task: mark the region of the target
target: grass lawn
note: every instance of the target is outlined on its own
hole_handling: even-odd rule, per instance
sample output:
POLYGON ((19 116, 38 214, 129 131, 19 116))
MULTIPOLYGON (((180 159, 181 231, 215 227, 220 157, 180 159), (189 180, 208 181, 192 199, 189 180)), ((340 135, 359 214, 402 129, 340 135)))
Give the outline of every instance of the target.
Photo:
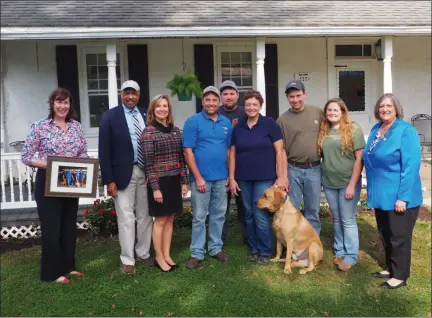
MULTIPOLYGON (((395 290, 381 290, 378 286, 383 280, 373 278, 370 273, 378 269, 377 260, 382 261, 382 255, 373 216, 361 214, 359 218, 361 245, 359 264, 347 273, 338 272, 332 264, 332 225, 330 220, 323 220, 322 240, 325 246, 324 260, 315 271, 301 276, 296 268, 292 275, 285 275, 282 268, 277 264, 262 266, 247 262, 248 249, 243 246, 235 224, 231 226, 231 235, 225 249, 232 258, 231 263, 223 264, 213 259, 206 259, 198 270, 191 271, 183 267, 172 273, 163 273, 155 268, 139 265, 135 276, 123 276, 119 270, 119 245, 117 239, 83 240, 77 245, 77 256, 79 267, 86 275, 85 280, 74 279, 70 285, 39 282, 39 267, 40 247, 35 247, 1 254, 1 316, 429 316, 431 311, 431 222, 419 221, 416 226, 413 240, 412 275, 408 282, 408 287, 395 290)), ((173 258, 182 266, 189 256, 190 229, 184 228, 176 232, 173 241, 173 258)))

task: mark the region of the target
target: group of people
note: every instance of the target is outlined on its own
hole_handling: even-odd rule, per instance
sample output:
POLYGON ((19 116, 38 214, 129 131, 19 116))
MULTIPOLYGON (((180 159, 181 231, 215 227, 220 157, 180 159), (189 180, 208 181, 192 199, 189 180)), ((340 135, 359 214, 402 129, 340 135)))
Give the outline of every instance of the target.
MULTIPOLYGON (((239 91, 234 81, 224 81, 219 88, 208 86, 203 90, 202 111, 188 118, 182 132, 175 124, 170 96, 159 94, 151 100, 147 112, 137 106, 140 96, 140 87, 135 81, 127 80, 121 87, 122 104, 105 112, 101 118, 99 130, 99 158, 103 184, 107 185, 108 194, 114 198, 118 221, 121 271, 128 274, 135 273, 136 260, 170 273, 179 266, 170 255, 174 216, 183 210, 182 198, 191 190, 192 222, 191 254, 185 265, 190 269, 196 269, 205 258, 208 231, 208 255, 226 263, 231 259, 222 249, 227 238, 231 196, 235 198, 242 240, 250 249, 249 261, 267 265, 274 251, 274 241, 268 212, 257 207, 256 202, 265 189, 274 186, 287 191, 294 206, 299 210, 303 201, 303 213, 319 235, 321 227, 319 216, 322 187, 333 217, 335 265, 340 271, 347 271, 358 262, 359 238, 356 216, 361 187, 361 174, 365 166, 369 207, 375 209, 377 225, 385 250, 387 268, 371 274, 379 278, 388 278, 381 288, 404 287, 409 276, 412 234, 422 199, 420 175, 420 142, 415 128, 403 120, 403 107, 393 94, 385 94, 376 103, 374 112, 378 122, 372 129, 366 143, 360 126, 350 120, 348 108, 340 98, 331 99, 321 108, 305 104, 306 90, 303 82, 294 80, 287 83, 285 92, 290 108, 276 120, 259 113, 264 102, 261 92, 253 90, 246 93, 243 105, 239 105, 239 91), (149 253, 152 241, 155 253, 154 259, 149 253)), ((71 94, 60 87, 50 95, 50 117, 33 124, 22 153, 22 162, 39 168, 36 183, 36 199, 42 227, 41 280, 69 283, 68 275, 83 275, 75 269, 75 225, 78 200, 71 198, 55 198, 42 195, 47 155, 87 157, 87 146, 80 124, 73 119, 74 109, 71 94)))
POLYGON ((58 182, 60 186, 64 186, 85 187, 86 185, 86 180, 87 176, 85 172, 82 171, 84 170, 70 169, 65 169, 61 171, 60 170, 58 177, 58 182))

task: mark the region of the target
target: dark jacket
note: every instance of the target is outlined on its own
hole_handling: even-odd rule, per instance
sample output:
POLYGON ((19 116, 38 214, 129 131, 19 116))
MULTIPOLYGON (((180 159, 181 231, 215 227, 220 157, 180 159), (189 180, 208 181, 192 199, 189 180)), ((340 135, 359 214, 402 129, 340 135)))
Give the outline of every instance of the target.
MULTIPOLYGON (((103 184, 107 184, 113 181, 115 182, 119 190, 123 190, 129 185, 132 175, 134 160, 134 154, 133 147, 123 107, 120 105, 106 111, 102 116, 99 127, 99 139, 98 144, 99 160, 101 171, 103 184)), ((143 109, 138 108, 143 117, 145 123, 146 121, 146 115, 143 109)))

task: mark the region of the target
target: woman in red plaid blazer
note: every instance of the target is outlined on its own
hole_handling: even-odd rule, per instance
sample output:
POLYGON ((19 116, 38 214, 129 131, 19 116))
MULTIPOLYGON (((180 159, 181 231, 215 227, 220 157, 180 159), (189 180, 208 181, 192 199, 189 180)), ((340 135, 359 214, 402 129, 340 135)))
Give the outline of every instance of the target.
POLYGON ((176 213, 181 213, 183 209, 182 197, 187 194, 189 181, 182 149, 182 134, 180 129, 174 125, 171 99, 166 95, 159 94, 151 100, 147 114, 148 125, 143 132, 140 142, 140 150, 144 163, 144 168, 148 184, 149 214, 155 218, 153 228, 152 238, 156 257, 156 265, 161 271, 168 272, 173 270, 178 266, 172 259, 170 255, 170 249, 173 230, 173 222, 176 213))

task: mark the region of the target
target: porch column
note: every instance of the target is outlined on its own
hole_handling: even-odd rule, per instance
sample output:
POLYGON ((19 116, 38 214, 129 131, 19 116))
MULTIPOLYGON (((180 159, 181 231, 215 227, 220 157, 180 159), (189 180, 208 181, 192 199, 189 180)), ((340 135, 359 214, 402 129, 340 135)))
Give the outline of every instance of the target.
POLYGON ((118 105, 118 94, 116 70, 116 42, 111 42, 106 44, 106 55, 108 71, 108 96, 109 108, 112 108, 118 105))
POLYGON ((392 40, 392 36, 385 36, 382 38, 383 58, 383 83, 384 93, 392 93, 392 69, 391 64, 393 53, 392 40))
POLYGON ((264 100, 261 111, 259 112, 263 115, 267 114, 266 113, 266 102, 265 79, 264 62, 265 58, 265 37, 257 37, 256 40, 256 58, 257 72, 256 70, 257 78, 257 90, 261 93, 264 100))

